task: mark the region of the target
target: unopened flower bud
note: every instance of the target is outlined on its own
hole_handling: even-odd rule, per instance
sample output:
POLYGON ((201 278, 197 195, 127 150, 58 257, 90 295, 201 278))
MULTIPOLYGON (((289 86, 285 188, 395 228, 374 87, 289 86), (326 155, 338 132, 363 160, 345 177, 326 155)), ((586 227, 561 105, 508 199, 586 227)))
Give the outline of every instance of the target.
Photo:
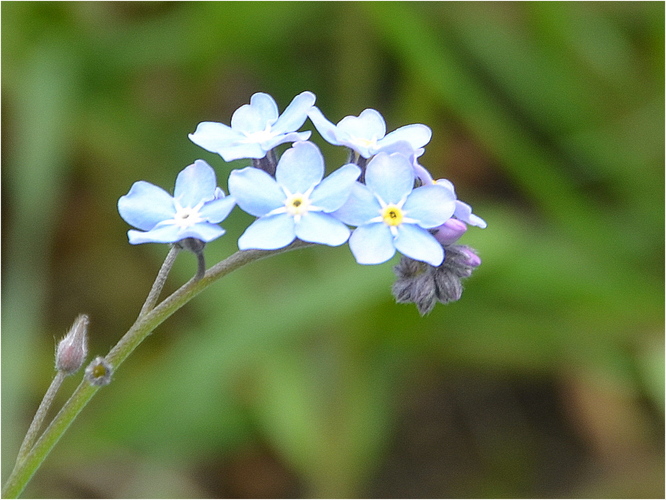
POLYGON ((436 291, 436 286, 433 277, 433 272, 435 268, 426 263, 414 260, 403 256, 398 264, 394 267, 394 271, 398 278, 393 285, 392 291, 397 303, 414 303, 422 316, 429 313, 434 307, 437 301, 436 291))
POLYGON ((405 257, 394 268, 397 279, 392 288, 393 295, 398 303, 414 303, 422 316, 431 312, 437 302, 446 304, 460 299, 463 291, 462 280, 470 276, 474 268, 482 262, 473 250, 467 246, 453 245, 445 246, 445 258, 443 263, 437 267, 405 257))
POLYGON ((62 372, 66 375, 71 375, 78 371, 84 363, 87 356, 87 333, 89 322, 88 315, 82 314, 77 317, 69 331, 59 343, 56 350, 55 361, 56 370, 62 372))
POLYGON ((104 357, 96 357, 88 366, 85 371, 85 377, 91 385, 102 386, 107 385, 111 382, 111 378, 113 373, 113 368, 110 363, 108 363, 104 357))
POLYGON ((451 218, 441 225, 435 228, 434 237, 443 245, 450 245, 457 241, 467 230, 467 225, 463 222, 455 218, 451 218))
POLYGON ((477 267, 481 264, 481 260, 479 256, 474 252, 474 250, 469 247, 465 246, 458 246, 458 248, 464 256, 464 258, 460 260, 466 265, 472 267, 477 267))

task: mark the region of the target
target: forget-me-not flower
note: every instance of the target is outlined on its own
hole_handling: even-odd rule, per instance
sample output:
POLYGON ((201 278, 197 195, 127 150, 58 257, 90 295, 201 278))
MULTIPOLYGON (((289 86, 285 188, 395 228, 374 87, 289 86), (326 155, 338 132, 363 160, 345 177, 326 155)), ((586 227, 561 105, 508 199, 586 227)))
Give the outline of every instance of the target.
POLYGON ((361 156, 367 159, 382 151, 389 153, 399 152, 396 148, 397 143, 407 143, 415 153, 418 157, 422 152, 421 148, 429 142, 432 134, 431 129, 424 124, 414 124, 403 126, 386 135, 386 124, 381 114, 373 109, 366 109, 358 116, 346 116, 336 125, 327 120, 319 109, 313 106, 309 112, 309 117, 323 138, 329 143, 348 147, 355 151, 361 156))
POLYGON ((324 179, 324 160, 317 146, 309 142, 296 142, 292 147, 284 152, 277 165, 275 178, 260 169, 252 167, 232 171, 229 178, 229 190, 243 210, 259 218, 251 224, 238 240, 239 249, 264 249, 268 250, 282 248, 298 238, 304 241, 335 246, 343 244, 348 239, 350 231, 348 227, 330 214, 345 203, 356 180, 360 174, 360 168, 353 164, 345 165, 324 179))
POLYGON ((348 200, 334 215, 344 222, 357 227, 349 238, 349 247, 359 264, 378 264, 389 260, 397 251, 412 259, 425 262, 433 266, 439 266, 444 260, 444 249, 428 230, 444 223, 453 215, 455 208, 455 197, 451 190, 439 185, 422 186, 414 189, 414 171, 408 158, 399 153, 389 154, 382 152, 373 157, 367 165, 365 180, 366 184, 356 183, 348 200))
POLYGON ((118 210, 123 220, 142 231, 128 230, 129 243, 133 244, 150 243, 174 243, 187 238, 193 238, 207 243, 226 233, 218 224, 227 217, 235 205, 234 197, 224 195, 221 189, 216 186, 215 171, 204 160, 198 160, 178 173, 173 197, 163 189, 145 181, 135 182, 128 193, 118 200, 118 210))
POLYGON ((215 122, 203 122, 198 125, 194 133, 188 135, 192 142, 209 151, 221 155, 226 162, 242 158, 252 158, 257 159, 265 157, 268 151, 283 143, 307 140, 312 132, 295 132, 303 125, 317 97, 311 92, 305 91, 295 97, 280 116, 274 99, 266 93, 256 93, 250 98, 250 103, 242 106, 233 113, 230 126, 215 122))

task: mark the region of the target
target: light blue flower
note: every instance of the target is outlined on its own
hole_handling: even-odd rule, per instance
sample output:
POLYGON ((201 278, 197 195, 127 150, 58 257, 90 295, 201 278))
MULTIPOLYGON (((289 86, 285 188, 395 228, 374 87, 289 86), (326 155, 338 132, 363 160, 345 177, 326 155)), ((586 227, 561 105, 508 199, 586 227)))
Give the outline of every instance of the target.
POLYGON ((405 125, 386 135, 386 124, 381 114, 373 109, 366 109, 358 116, 346 116, 336 125, 327 120, 319 109, 313 106, 309 112, 309 117, 323 138, 331 144, 349 147, 363 157, 367 159, 382 151, 387 153, 402 152, 402 147, 399 143, 406 143, 418 157, 423 152, 421 148, 429 142, 432 134, 431 129, 425 125, 419 124, 405 125))
POLYGON ((360 168, 352 164, 345 165, 324 179, 324 160, 317 146, 309 142, 297 142, 284 153, 278 162, 275 179, 262 170, 252 167, 232 171, 229 178, 229 190, 243 210, 259 218, 251 224, 238 240, 239 249, 279 249, 289 244, 296 238, 309 242, 338 246, 347 241, 350 231, 344 224, 330 214, 341 207, 349 197, 350 191, 360 173, 360 168))
POLYGON ((253 158, 257 159, 265 157, 268 151, 283 143, 307 140, 312 132, 296 132, 303 124, 316 99, 313 93, 306 91, 296 96, 280 116, 274 99, 266 93, 255 93, 250 100, 250 104, 243 105, 233 113, 230 127, 224 124, 215 122, 203 122, 198 125, 194 133, 188 135, 192 142, 209 151, 221 155, 226 162, 242 158, 253 158))
POLYGON ((365 177, 366 184, 356 183, 348 200, 334 215, 344 222, 357 227, 349 238, 349 247, 359 264, 379 264, 388 260, 398 251, 408 257, 436 266, 440 265, 445 257, 442 246, 428 230, 441 225, 453 215, 455 208, 455 197, 450 189, 432 184, 414 189, 414 171, 408 158, 400 154, 379 153, 368 162, 365 177))
POLYGON ((173 197, 163 189, 145 181, 135 182, 128 193, 118 200, 118 209, 122 218, 131 225, 142 231, 129 230, 128 235, 130 244, 153 243, 174 243, 187 238, 192 238, 207 242, 214 240, 226 232, 218 224, 227 217, 235 205, 235 200, 230 195, 226 197, 220 188, 216 187, 215 171, 203 160, 198 160, 178 173, 173 197))

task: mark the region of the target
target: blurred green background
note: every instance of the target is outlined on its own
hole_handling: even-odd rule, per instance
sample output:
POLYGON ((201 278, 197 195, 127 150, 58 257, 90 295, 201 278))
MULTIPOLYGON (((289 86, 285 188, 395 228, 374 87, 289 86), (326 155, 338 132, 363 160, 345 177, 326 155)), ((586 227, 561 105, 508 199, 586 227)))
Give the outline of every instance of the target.
MULTIPOLYGON (((52 376, 54 345, 81 311, 91 315, 91 355, 104 355, 133 322, 168 247, 164 245, 130 246, 115 203, 140 178, 172 190, 177 172, 200 157, 212 164, 225 191, 228 172, 249 162, 229 164, 189 142, 187 137, 201 120, 229 123, 232 112, 258 91, 269 92, 283 109, 298 92, 312 90, 322 111, 334 122, 372 106, 385 116, 390 130, 409 123, 429 124, 434 135, 421 162, 438 178, 447 177, 489 227, 469 230, 461 242, 477 248, 484 262, 467 282, 463 298, 421 319, 412 305, 395 305, 390 292, 393 262, 378 266, 357 266, 347 247, 306 249, 253 264, 220 281, 163 324, 118 371, 113 382, 95 397, 36 474, 24 496, 53 498, 384 497, 664 497, 664 4, 660 2, 380 3, 332 2, 2 2, 2 475, 6 479, 28 424, 52 376)), ((237 209, 223 225, 229 234, 206 247, 209 265, 230 254, 251 218, 237 209)), ((194 274, 195 258, 182 254, 168 284, 169 292, 194 274)), ((326 154, 329 170, 341 166, 346 152, 326 145, 315 131, 312 138, 326 154)), ((80 379, 68 379, 58 401, 62 402, 80 379)))

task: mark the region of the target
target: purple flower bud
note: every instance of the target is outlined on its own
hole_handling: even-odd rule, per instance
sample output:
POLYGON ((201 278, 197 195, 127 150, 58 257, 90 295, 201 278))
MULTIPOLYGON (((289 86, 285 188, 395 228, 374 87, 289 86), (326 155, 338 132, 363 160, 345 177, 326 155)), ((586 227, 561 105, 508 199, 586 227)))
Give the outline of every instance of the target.
POLYGON ((443 245, 449 245, 457 241, 467 230, 467 225, 463 222, 457 219, 451 218, 441 225, 434 229, 437 231, 434 234, 435 238, 443 245))
POLYGON ((468 266, 474 267, 478 267, 482 262, 479 256, 475 252, 474 250, 469 247, 465 246, 459 246, 458 249, 463 256, 462 263, 468 266))
POLYGON ((81 314, 76 319, 69 331, 59 343, 56 351, 55 362, 56 370, 62 372, 66 375, 71 375, 78 371, 83 364, 87 356, 87 331, 89 323, 89 319, 87 315, 81 314))

